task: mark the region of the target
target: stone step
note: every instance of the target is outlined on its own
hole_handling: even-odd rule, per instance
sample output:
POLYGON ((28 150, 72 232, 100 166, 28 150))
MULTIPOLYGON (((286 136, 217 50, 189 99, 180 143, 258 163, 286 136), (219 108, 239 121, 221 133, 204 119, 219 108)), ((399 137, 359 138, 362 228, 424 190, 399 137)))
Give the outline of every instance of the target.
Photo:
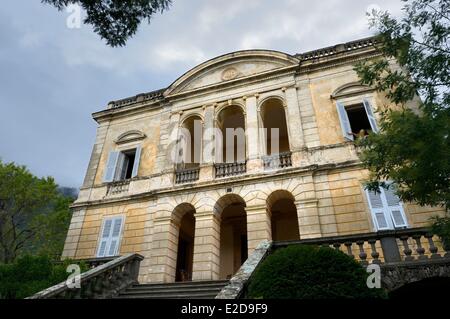
POLYGON ((186 294, 181 294, 174 296, 168 296, 164 294, 156 295, 150 295, 152 296, 146 295, 120 295, 113 298, 116 299, 213 299, 215 298, 217 294, 199 294, 193 295, 188 293, 186 294))
POLYGON ((114 297, 120 299, 146 299, 144 298, 153 299, 214 299, 221 290, 228 282, 228 280, 222 280, 220 281, 199 281, 185 282, 167 283, 141 284, 135 285, 123 291, 118 296, 114 297))
POLYGON ((224 286, 228 284, 229 280, 219 280, 215 281, 187 281, 183 282, 163 283, 157 283, 139 284, 132 287, 138 287, 152 287, 151 288, 160 286, 163 287, 173 287, 178 286, 182 287, 191 286, 197 286, 216 285, 220 285, 224 286))
POLYGON ((205 289, 221 289, 227 284, 206 284, 204 285, 175 285, 167 286, 159 285, 155 286, 147 285, 136 285, 132 287, 131 287, 127 289, 132 289, 136 291, 143 290, 147 291, 150 290, 161 290, 159 289, 168 290, 177 290, 202 288, 205 289))
POLYGON ((154 289, 137 289, 129 288, 122 292, 122 294, 145 294, 164 293, 171 294, 183 292, 211 292, 213 291, 218 293, 223 288, 221 287, 216 287, 212 288, 208 287, 194 287, 196 288, 184 289, 166 289, 162 288, 154 289))

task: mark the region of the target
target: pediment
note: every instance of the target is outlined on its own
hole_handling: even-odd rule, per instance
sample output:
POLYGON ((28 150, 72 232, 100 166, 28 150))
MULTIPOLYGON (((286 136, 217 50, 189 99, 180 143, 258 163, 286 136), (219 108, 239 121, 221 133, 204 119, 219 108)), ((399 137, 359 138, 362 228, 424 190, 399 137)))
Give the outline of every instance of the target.
POLYGON ((146 136, 143 132, 136 130, 130 130, 132 131, 128 131, 118 136, 118 137, 115 141, 116 144, 122 144, 139 140, 146 138, 146 136))
POLYGON ((375 90, 369 86, 365 85, 360 84, 362 83, 356 82, 352 82, 343 85, 334 90, 332 94, 331 95, 332 98, 338 98, 340 97, 353 95, 366 93, 367 92, 375 90))
POLYGON ((266 73, 284 68, 298 65, 299 60, 287 54, 275 51, 257 50, 251 50, 249 51, 240 51, 221 56, 205 62, 187 72, 172 84, 165 93, 166 96, 173 94, 204 88, 233 81, 244 78, 266 73))

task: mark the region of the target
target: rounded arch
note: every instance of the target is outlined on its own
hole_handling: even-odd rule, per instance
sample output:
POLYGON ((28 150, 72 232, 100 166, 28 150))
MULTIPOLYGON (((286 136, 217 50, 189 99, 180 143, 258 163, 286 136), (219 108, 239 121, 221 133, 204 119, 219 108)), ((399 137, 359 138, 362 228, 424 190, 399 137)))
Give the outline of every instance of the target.
POLYGON ((176 265, 174 272, 175 281, 187 281, 192 280, 194 247, 195 231, 195 207, 189 203, 181 203, 175 207, 172 213, 172 222, 174 231, 172 235, 175 235, 174 239, 177 243, 176 249, 174 253, 176 256, 176 265))
POLYGON ((290 143, 288 124, 288 118, 284 101, 285 100, 277 96, 269 96, 260 104, 259 115, 261 125, 264 129, 262 133, 263 137, 261 140, 262 152, 266 155, 272 155, 289 152, 291 148, 290 143))
POLYGON ((247 137, 245 133, 246 127, 246 117, 242 106, 238 104, 231 104, 220 109, 216 114, 216 119, 215 124, 217 129, 221 132, 222 136, 216 139, 216 151, 215 156, 216 162, 222 163, 227 162, 238 162, 245 161, 247 154, 247 137), (229 135, 229 129, 231 129, 232 135, 229 135))
POLYGON ((272 94, 267 96, 262 98, 263 99, 258 99, 258 108, 260 111, 263 104, 270 100, 274 99, 277 100, 284 106, 286 105, 286 102, 284 97, 280 95, 276 94, 272 94))
POLYGON ((283 240, 296 240, 300 239, 299 224, 296 205, 295 204, 295 198, 293 194, 286 190, 280 189, 271 193, 266 200, 267 209, 270 215, 271 224, 272 240, 276 241, 283 240))
POLYGON ((337 88, 332 92, 331 97, 332 99, 338 98, 344 96, 355 94, 360 94, 368 92, 374 91, 374 89, 367 85, 364 85, 359 82, 355 81, 357 82, 350 82, 342 85, 337 88))
POLYGON ((224 195, 217 200, 214 206, 213 212, 214 212, 216 216, 221 217, 223 211, 227 206, 232 205, 237 205, 239 204, 244 206, 242 207, 246 207, 246 203, 244 199, 239 195, 237 194, 232 193, 224 195))
POLYGON ((257 50, 254 49, 250 50, 244 50, 228 53, 208 60, 198 65, 186 72, 177 79, 165 90, 164 95, 167 96, 178 92, 180 88, 185 87, 188 82, 197 77, 219 67, 227 67, 239 61, 247 60, 254 61, 264 61, 284 67, 291 66, 297 66, 300 62, 300 60, 293 56, 279 51, 269 50, 257 50))
POLYGON ((193 212, 195 216, 196 209, 191 203, 187 203, 185 202, 180 204, 179 204, 173 209, 171 218, 175 223, 179 224, 181 220, 187 212, 188 213, 193 212))
POLYGON ((196 117, 200 119, 202 123, 203 126, 204 122, 204 116, 200 112, 194 111, 196 112, 191 112, 183 113, 181 117, 180 116, 179 125, 181 126, 187 121, 191 119, 196 117))
POLYGON ((214 118, 216 122, 217 120, 218 122, 220 113, 221 113, 225 110, 230 107, 239 107, 244 116, 246 115, 246 109, 244 104, 237 101, 232 101, 234 102, 230 104, 226 103, 223 103, 223 104, 216 107, 214 118))
POLYGON ((269 194, 269 195, 266 200, 267 208, 270 210, 277 201, 283 199, 292 200, 290 201, 295 202, 295 198, 293 194, 290 191, 282 189, 278 189, 269 194))
POLYGON ((202 161, 203 127, 204 122, 201 116, 195 113, 192 113, 180 120, 178 136, 178 153, 179 158, 177 168, 180 169, 186 169, 198 167, 202 161))

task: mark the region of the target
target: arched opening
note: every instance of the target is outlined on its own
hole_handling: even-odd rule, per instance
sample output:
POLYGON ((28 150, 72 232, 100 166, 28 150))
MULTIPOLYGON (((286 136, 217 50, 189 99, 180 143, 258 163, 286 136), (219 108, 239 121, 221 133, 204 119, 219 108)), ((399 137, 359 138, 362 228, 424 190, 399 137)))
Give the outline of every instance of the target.
POLYGON ((178 234, 177 257, 176 264, 175 281, 188 281, 192 280, 194 246, 195 230, 195 209, 192 205, 185 203, 178 205, 174 212, 174 221, 178 226, 178 234))
POLYGON ((220 235, 220 279, 229 279, 239 270, 240 266, 244 263, 248 256, 247 231, 247 221, 244 201, 239 195, 229 194, 221 198, 216 205, 216 211, 220 216, 221 220, 220 235))
POLYGON ((236 105, 230 105, 219 112, 217 119, 217 125, 222 134, 222 138, 217 142, 219 143, 216 148, 216 162, 221 163, 233 163, 246 161, 246 148, 245 125, 245 117, 242 108, 236 105))
POLYGON ((394 290, 389 293, 389 299, 398 299, 417 300, 427 298, 426 292, 432 292, 432 294, 427 296, 430 298, 433 298, 445 296, 448 294, 448 287, 450 287, 450 277, 433 277, 406 284, 397 289, 394 290))
POLYGON ((263 103, 260 114, 263 123, 265 138, 264 142, 265 152, 266 155, 274 155, 288 152, 290 151, 289 140, 285 111, 282 101, 276 98, 271 98, 263 103))
POLYGON ((179 141, 179 152, 178 169, 188 169, 195 168, 199 167, 201 161, 202 145, 202 126, 203 128, 202 120, 199 116, 193 115, 184 120, 180 128, 179 141))
POLYGON ((297 211, 294 201, 294 197, 290 192, 283 190, 279 190, 272 193, 267 200, 267 204, 271 217, 271 222, 272 240, 276 241, 289 240, 299 240, 300 238, 297 211))

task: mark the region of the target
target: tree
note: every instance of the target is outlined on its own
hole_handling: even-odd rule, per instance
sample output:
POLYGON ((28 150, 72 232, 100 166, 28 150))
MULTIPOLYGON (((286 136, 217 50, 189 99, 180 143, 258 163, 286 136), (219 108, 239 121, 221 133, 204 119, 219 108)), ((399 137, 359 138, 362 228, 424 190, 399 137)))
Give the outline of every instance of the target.
POLYGON ((390 187, 396 184, 396 192, 403 201, 414 201, 422 205, 440 205, 450 210, 450 48, 450 2, 439 0, 401 0, 406 3, 403 9, 404 16, 400 19, 396 19, 386 12, 371 12, 370 17, 371 27, 377 29, 378 33, 376 46, 382 56, 378 59, 357 64, 355 68, 363 84, 373 86, 377 91, 385 93, 388 100, 398 106, 395 110, 385 107, 379 110, 381 133, 371 134, 358 142, 361 148, 361 159, 364 165, 371 173, 366 188, 376 191, 381 187, 390 187), (408 107, 415 103, 419 105, 416 109, 408 107), (393 185, 386 183, 387 180, 394 181, 393 185), (400 67, 395 67, 395 60, 400 67))
POLYGON ((19 166, 12 163, 4 163, 0 161, 0 261, 4 263, 11 263, 22 253, 31 250, 32 253, 45 252, 52 254, 57 252, 63 242, 70 219, 68 207, 70 200, 63 197, 57 192, 57 186, 52 177, 39 178, 31 174, 25 166, 19 166))
POLYGON ((162 12, 168 9, 171 4, 171 0, 40 0, 44 3, 52 5, 61 11, 69 5, 79 5, 87 14, 83 22, 92 25, 94 30, 102 39, 106 40, 107 44, 113 47, 125 45, 127 40, 135 34, 142 20, 147 19, 149 24, 153 15, 158 12, 162 12))

